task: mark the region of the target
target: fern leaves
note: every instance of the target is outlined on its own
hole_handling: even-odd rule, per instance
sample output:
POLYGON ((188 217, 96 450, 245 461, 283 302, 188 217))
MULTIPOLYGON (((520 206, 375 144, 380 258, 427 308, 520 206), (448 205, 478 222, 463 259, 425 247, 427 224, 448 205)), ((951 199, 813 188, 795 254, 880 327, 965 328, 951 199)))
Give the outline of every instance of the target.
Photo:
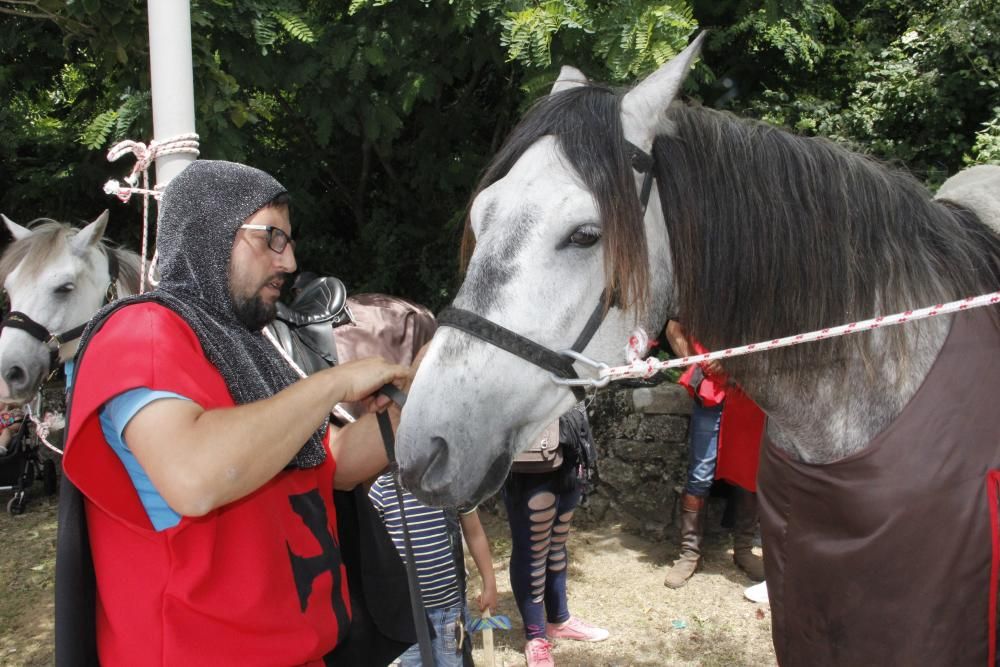
POLYGON ((262 52, 266 55, 268 47, 272 47, 284 37, 308 44, 316 42, 316 34, 301 16, 286 9, 280 9, 260 13, 252 22, 255 42, 262 48, 262 52))

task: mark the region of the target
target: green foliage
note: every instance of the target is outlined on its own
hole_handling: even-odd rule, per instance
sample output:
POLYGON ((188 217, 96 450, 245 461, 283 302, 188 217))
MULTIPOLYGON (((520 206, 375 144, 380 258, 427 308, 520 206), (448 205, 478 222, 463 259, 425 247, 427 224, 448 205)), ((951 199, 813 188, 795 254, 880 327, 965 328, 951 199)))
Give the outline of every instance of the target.
POLYGON ((113 129, 117 126, 118 116, 118 111, 109 110, 101 113, 90 122, 79 137, 79 142, 89 149, 98 150, 104 147, 113 129))
POLYGON ((600 23, 605 27, 598 40, 596 52, 604 58, 613 80, 624 82, 649 73, 672 58, 686 46, 692 33, 698 28, 690 6, 681 0, 670 3, 649 3, 630 0, 615 6, 600 23))
POLYGON ((571 0, 550 0, 539 3, 532 3, 521 9, 508 11, 505 18, 501 20, 502 31, 501 44, 507 48, 507 58, 512 61, 520 61, 527 65, 545 67, 551 64, 551 44, 554 34, 564 29, 593 32, 591 21, 582 4, 571 0))
POLYGON ((995 164, 1000 165, 1000 106, 993 110, 993 118, 985 123, 982 129, 976 133, 974 144, 969 154, 964 157, 965 164, 995 164))
POLYGON ((295 39, 304 43, 310 44, 316 41, 316 36, 312 30, 301 17, 295 15, 288 12, 280 11, 276 11, 271 14, 290 36, 295 39))
MULTIPOLYGON (((445 303, 457 284, 456 253, 466 201, 481 171, 527 105, 548 91, 560 65, 575 64, 592 78, 621 85, 649 73, 684 47, 701 25, 714 28, 685 93, 706 104, 764 118, 804 133, 831 136, 886 159, 903 161, 932 184, 965 164, 1000 161, 1000 72, 1000 4, 992 0, 768 0, 763 3, 726 0, 358 0, 345 3, 297 0, 193 0, 191 6, 196 115, 203 157, 248 161, 273 173, 291 190, 301 267, 341 276, 352 290, 392 291, 436 307, 445 303)), ((139 237, 139 202, 124 207, 101 193, 102 182, 127 172, 127 163, 107 164, 103 153, 114 140, 151 140, 146 5, 128 0, 38 0, 47 18, 27 17, 24 4, 1 0, 0 35, 0 127, 0 210, 16 218, 90 219, 110 207, 112 237, 135 248, 139 237)))

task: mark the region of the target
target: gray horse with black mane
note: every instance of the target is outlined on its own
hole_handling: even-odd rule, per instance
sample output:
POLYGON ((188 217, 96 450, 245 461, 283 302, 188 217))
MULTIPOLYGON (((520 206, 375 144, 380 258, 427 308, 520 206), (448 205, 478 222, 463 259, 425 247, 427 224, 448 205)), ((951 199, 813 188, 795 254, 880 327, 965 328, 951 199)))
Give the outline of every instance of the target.
MULTIPOLYGON (((977 167, 947 182, 935 200, 915 178, 822 139, 800 137, 762 123, 695 106, 672 104, 701 40, 627 93, 592 84, 570 67, 518 125, 490 165, 472 199, 465 237, 466 278, 415 378, 399 429, 397 455, 404 484, 426 503, 455 504, 482 499, 500 487, 515 453, 572 404, 580 392, 557 382, 594 372, 579 355, 613 364, 624 363, 627 337, 637 326, 655 334, 672 315, 711 350, 737 346, 996 291, 1000 284, 1000 167, 977 167)), ((734 359, 725 367, 770 417, 759 476, 766 563, 777 657, 782 665, 993 665, 996 659, 1000 468, 1000 312, 992 307, 734 359)))

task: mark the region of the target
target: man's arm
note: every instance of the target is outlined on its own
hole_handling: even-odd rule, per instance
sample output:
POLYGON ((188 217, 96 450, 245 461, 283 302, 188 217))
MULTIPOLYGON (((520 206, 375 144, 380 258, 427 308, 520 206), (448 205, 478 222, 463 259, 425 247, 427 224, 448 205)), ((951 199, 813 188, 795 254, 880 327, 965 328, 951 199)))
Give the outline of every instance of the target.
MULTIPOLYGON (((334 487, 339 490, 350 490, 359 484, 372 479, 385 470, 389 463, 375 414, 366 414, 353 423, 348 424, 330 435, 330 448, 337 465, 334 480, 334 487)), ((400 411, 396 406, 388 407, 394 433, 398 424, 400 411)))
POLYGON ((492 610, 497 607, 497 588, 489 542, 481 523, 476 509, 468 513, 460 515, 460 521, 464 537, 482 580, 482 594, 477 598, 481 612, 488 608, 492 610))
POLYGON ((268 399, 230 408, 206 410, 191 401, 168 399, 153 402, 138 412, 125 427, 124 439, 156 488, 170 507, 183 516, 200 516, 249 494, 262 486, 283 469, 323 421, 337 402, 363 400, 384 384, 404 378, 409 371, 373 357, 321 371, 295 383, 268 399))

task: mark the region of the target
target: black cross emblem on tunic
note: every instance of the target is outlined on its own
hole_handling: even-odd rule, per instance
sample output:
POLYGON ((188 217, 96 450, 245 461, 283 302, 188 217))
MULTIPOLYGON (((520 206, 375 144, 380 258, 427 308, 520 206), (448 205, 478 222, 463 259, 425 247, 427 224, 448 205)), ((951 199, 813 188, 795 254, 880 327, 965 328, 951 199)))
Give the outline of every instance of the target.
POLYGON ((328 528, 327 511, 317 488, 305 493, 288 497, 294 512, 300 516, 321 547, 321 552, 319 556, 303 557, 293 552, 291 546, 286 541, 294 579, 302 612, 307 610, 314 580, 325 572, 330 572, 333 578, 331 604, 341 633, 347 628, 350 621, 347 609, 342 598, 341 559, 339 548, 328 528))

